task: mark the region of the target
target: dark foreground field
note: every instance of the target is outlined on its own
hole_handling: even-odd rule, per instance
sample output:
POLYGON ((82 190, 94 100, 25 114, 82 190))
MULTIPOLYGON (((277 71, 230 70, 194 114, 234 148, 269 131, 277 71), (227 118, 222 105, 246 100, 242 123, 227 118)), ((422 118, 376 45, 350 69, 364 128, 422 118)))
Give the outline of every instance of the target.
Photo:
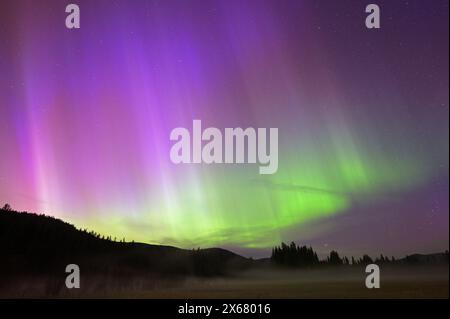
POLYGON ((110 297, 157 298, 267 298, 413 298, 449 298, 448 268, 446 267, 409 268, 385 269, 381 271, 381 287, 377 289, 366 289, 365 284, 365 276, 364 269, 331 269, 288 271, 258 271, 248 272, 238 277, 206 280, 192 279, 186 280, 181 286, 163 289, 119 293, 110 295, 110 297))
POLYGON ((69 290, 63 285, 55 285, 55 278, 51 279, 42 278, 33 280, 17 281, 7 289, 4 285, 2 292, 3 298, 149 298, 153 299, 164 298, 191 299, 202 298, 260 298, 264 299, 281 298, 449 298, 448 267, 440 266, 430 266, 424 267, 418 266, 381 268, 381 287, 377 289, 366 289, 365 284, 365 277, 364 268, 345 268, 306 270, 264 269, 248 271, 234 276, 207 278, 190 277, 181 279, 136 278, 119 280, 112 276, 92 277, 81 280, 81 288, 69 290))

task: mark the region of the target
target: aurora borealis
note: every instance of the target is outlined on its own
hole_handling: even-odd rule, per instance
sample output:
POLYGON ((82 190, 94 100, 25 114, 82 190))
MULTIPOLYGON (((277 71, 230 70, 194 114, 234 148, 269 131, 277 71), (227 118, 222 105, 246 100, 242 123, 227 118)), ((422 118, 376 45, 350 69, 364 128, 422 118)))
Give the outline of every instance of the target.
POLYGON ((189 248, 219 246, 256 254, 282 241, 291 240, 358 253, 382 250, 393 254, 424 250, 448 249, 448 167, 449 160, 448 1, 435 0, 430 7, 426 1, 377 1, 382 11, 382 28, 370 31, 364 27, 365 1, 260 0, 202 1, 99 0, 75 1, 81 8, 81 29, 69 30, 64 27, 66 1, 5 1, 0 2, 0 200, 18 209, 45 213, 117 238, 189 248), (191 127, 193 119, 200 119, 205 127, 275 127, 279 129, 279 161, 277 174, 259 175, 254 165, 175 165, 169 160, 171 130, 176 127, 191 127))

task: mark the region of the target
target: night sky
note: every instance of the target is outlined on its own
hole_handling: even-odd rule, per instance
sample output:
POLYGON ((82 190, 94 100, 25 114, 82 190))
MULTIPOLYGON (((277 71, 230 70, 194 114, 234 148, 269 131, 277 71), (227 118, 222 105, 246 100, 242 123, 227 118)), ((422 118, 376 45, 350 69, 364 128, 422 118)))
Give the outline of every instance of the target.
POLYGON ((65 27, 67 1, 2 0, 0 10, 0 204, 8 202, 15 209, 48 214, 113 237, 189 248, 219 246, 253 257, 268 256, 271 247, 283 241, 310 245, 323 254, 333 249, 357 256, 364 253, 394 255, 438 252, 449 248, 449 83, 448 0, 425 1, 231 0, 224 1, 74 0, 81 8, 81 29, 71 31, 65 27), (176 127, 191 128, 193 119, 201 119, 203 127, 277 127, 279 131, 279 168, 275 175, 259 175, 256 165, 174 165, 169 158, 171 130, 176 127), (381 30, 365 28, 365 5, 375 3, 381 7, 381 30))

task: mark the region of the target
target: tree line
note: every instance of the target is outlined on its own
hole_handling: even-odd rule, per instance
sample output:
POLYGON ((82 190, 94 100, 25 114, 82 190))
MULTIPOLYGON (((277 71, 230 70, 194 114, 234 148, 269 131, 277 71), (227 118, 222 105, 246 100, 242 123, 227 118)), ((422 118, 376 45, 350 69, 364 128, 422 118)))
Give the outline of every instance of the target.
MULTIPOLYGON (((375 263, 376 264, 389 264, 406 263, 410 264, 427 262, 426 263, 440 262, 441 260, 436 257, 431 256, 425 257, 417 255, 406 256, 403 260, 398 260, 393 256, 390 258, 381 254, 379 257, 373 258, 366 254, 359 258, 343 256, 341 257, 337 251, 332 250, 326 258, 322 260, 320 260, 317 253, 311 247, 303 246, 298 246, 295 242, 291 242, 291 244, 281 243, 281 245, 273 247, 270 259, 276 264, 293 267, 312 267, 320 265, 329 265, 333 266, 346 265, 366 265, 375 263)), ((446 250, 444 259, 448 262, 448 252, 446 250)))

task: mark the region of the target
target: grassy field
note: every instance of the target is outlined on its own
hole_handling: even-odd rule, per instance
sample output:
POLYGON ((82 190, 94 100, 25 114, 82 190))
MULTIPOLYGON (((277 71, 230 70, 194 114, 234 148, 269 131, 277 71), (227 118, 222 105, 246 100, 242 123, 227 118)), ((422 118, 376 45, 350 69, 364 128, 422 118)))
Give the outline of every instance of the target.
POLYGON ((174 289, 169 289, 154 291, 150 291, 129 295, 126 294, 114 296, 126 298, 154 298, 197 299, 248 298, 252 299, 256 298, 269 299, 314 298, 415 298, 448 298, 448 283, 439 281, 407 283, 409 282, 390 282, 379 289, 370 290, 354 282, 303 283, 301 282, 268 282, 264 281, 251 283, 236 282, 214 284, 174 289))
POLYGON ((130 293, 123 293, 115 294, 109 297, 156 298, 284 298, 449 298, 448 267, 427 267, 425 268, 405 268, 385 269, 381 271, 381 287, 377 289, 366 289, 365 284, 365 276, 364 269, 327 269, 303 271, 258 271, 250 272, 234 278, 205 280, 193 279, 186 280, 181 286, 163 289, 152 290, 130 293))
POLYGON ((82 277, 80 289, 74 289, 70 290, 65 287, 63 278, 58 277, 46 278, 40 276, 23 278, 19 280, 12 280, 8 286, 0 285, 0 298, 136 298, 167 299, 226 298, 230 299, 249 298, 255 299, 300 298, 449 298, 448 265, 420 267, 416 266, 397 266, 385 268, 381 267, 380 280, 381 287, 377 289, 368 289, 365 285, 366 274, 363 267, 328 267, 311 270, 294 270, 267 268, 243 272, 233 276, 209 278, 190 277, 186 278, 137 277, 131 278, 112 275, 89 277, 82 277))

